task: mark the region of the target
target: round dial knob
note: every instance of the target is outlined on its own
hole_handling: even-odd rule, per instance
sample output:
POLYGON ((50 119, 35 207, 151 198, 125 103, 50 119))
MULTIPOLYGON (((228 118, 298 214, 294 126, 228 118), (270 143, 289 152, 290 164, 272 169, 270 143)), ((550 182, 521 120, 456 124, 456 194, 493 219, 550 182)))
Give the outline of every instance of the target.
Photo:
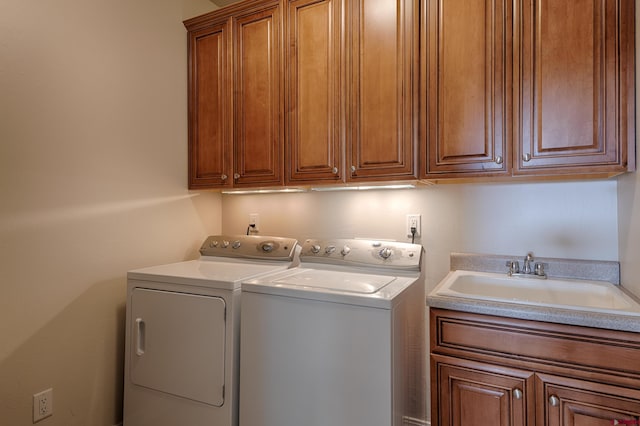
POLYGON ((211 248, 219 246, 218 245, 218 241, 214 240, 215 241, 210 242, 210 246, 211 248))
POLYGON ((335 252, 336 248, 335 246, 328 246, 325 248, 325 252, 326 254, 330 254, 334 252, 335 252))
POLYGON ((341 253, 344 257, 345 256, 350 253, 351 249, 351 248, 346 245, 342 248, 341 253))
POLYGON ((388 247, 383 247, 379 252, 380 257, 381 257, 384 259, 388 259, 392 254, 392 250, 388 247))
POLYGON ((227 248, 229 245, 229 241, 223 240, 222 242, 222 246, 223 248, 227 248))
POLYGON ((241 245, 241 242, 237 240, 233 242, 232 246, 234 249, 238 249, 241 245))
POLYGON ((322 248, 318 245, 312 245, 311 250, 312 252, 317 254, 318 253, 320 252, 320 248, 322 248))
POLYGON ((264 252, 268 253, 272 251, 274 247, 273 243, 268 242, 263 244, 262 244, 261 248, 263 252, 264 252))

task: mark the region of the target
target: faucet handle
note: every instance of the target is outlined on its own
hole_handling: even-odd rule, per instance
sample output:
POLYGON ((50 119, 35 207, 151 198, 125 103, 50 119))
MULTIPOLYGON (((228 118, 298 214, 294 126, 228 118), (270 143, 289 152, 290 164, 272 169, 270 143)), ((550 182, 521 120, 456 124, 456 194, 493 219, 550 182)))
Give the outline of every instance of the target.
POLYGON ((516 259, 511 261, 507 261, 505 266, 509 267, 508 272, 508 276, 510 276, 515 273, 519 273, 520 271, 519 263, 516 259))
POLYGON ((549 266, 544 263, 538 262, 536 262, 534 266, 534 274, 541 277, 546 277, 545 268, 547 266, 549 266))

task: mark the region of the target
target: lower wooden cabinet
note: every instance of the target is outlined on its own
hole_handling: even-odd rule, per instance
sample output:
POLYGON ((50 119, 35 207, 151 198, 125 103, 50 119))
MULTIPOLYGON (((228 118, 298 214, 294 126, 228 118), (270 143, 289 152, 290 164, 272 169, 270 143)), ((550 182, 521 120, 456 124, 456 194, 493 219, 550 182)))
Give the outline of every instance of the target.
POLYGON ((632 333, 511 319, 436 309, 431 309, 431 370, 432 426, 534 425, 539 426, 601 426, 617 424, 640 424, 640 335, 632 333), (609 348, 599 353, 598 348, 609 348))

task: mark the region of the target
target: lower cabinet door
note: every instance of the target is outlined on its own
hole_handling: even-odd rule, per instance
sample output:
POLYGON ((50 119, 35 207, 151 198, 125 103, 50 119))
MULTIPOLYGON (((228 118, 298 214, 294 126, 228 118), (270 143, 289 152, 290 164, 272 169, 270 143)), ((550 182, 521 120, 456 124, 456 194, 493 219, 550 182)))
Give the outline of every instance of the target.
POLYGON ((640 389, 634 389, 601 384, 593 382, 537 373, 536 378, 537 406, 537 426, 605 426, 619 424, 640 425, 640 389))
POLYGON ((534 387, 533 372, 508 368, 449 357, 432 355, 432 380, 436 381, 438 390, 433 396, 432 407, 432 420, 434 425, 445 426, 522 426, 533 423, 535 394, 534 387))

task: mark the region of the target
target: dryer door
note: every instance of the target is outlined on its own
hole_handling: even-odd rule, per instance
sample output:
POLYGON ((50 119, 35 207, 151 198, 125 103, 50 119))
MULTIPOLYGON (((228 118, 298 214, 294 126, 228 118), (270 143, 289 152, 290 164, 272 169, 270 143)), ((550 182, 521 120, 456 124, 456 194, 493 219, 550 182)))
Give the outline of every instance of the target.
POLYGON ((131 324, 130 379, 133 384, 216 406, 222 406, 224 399, 225 308, 224 298, 137 288, 132 291, 131 302, 131 324))

